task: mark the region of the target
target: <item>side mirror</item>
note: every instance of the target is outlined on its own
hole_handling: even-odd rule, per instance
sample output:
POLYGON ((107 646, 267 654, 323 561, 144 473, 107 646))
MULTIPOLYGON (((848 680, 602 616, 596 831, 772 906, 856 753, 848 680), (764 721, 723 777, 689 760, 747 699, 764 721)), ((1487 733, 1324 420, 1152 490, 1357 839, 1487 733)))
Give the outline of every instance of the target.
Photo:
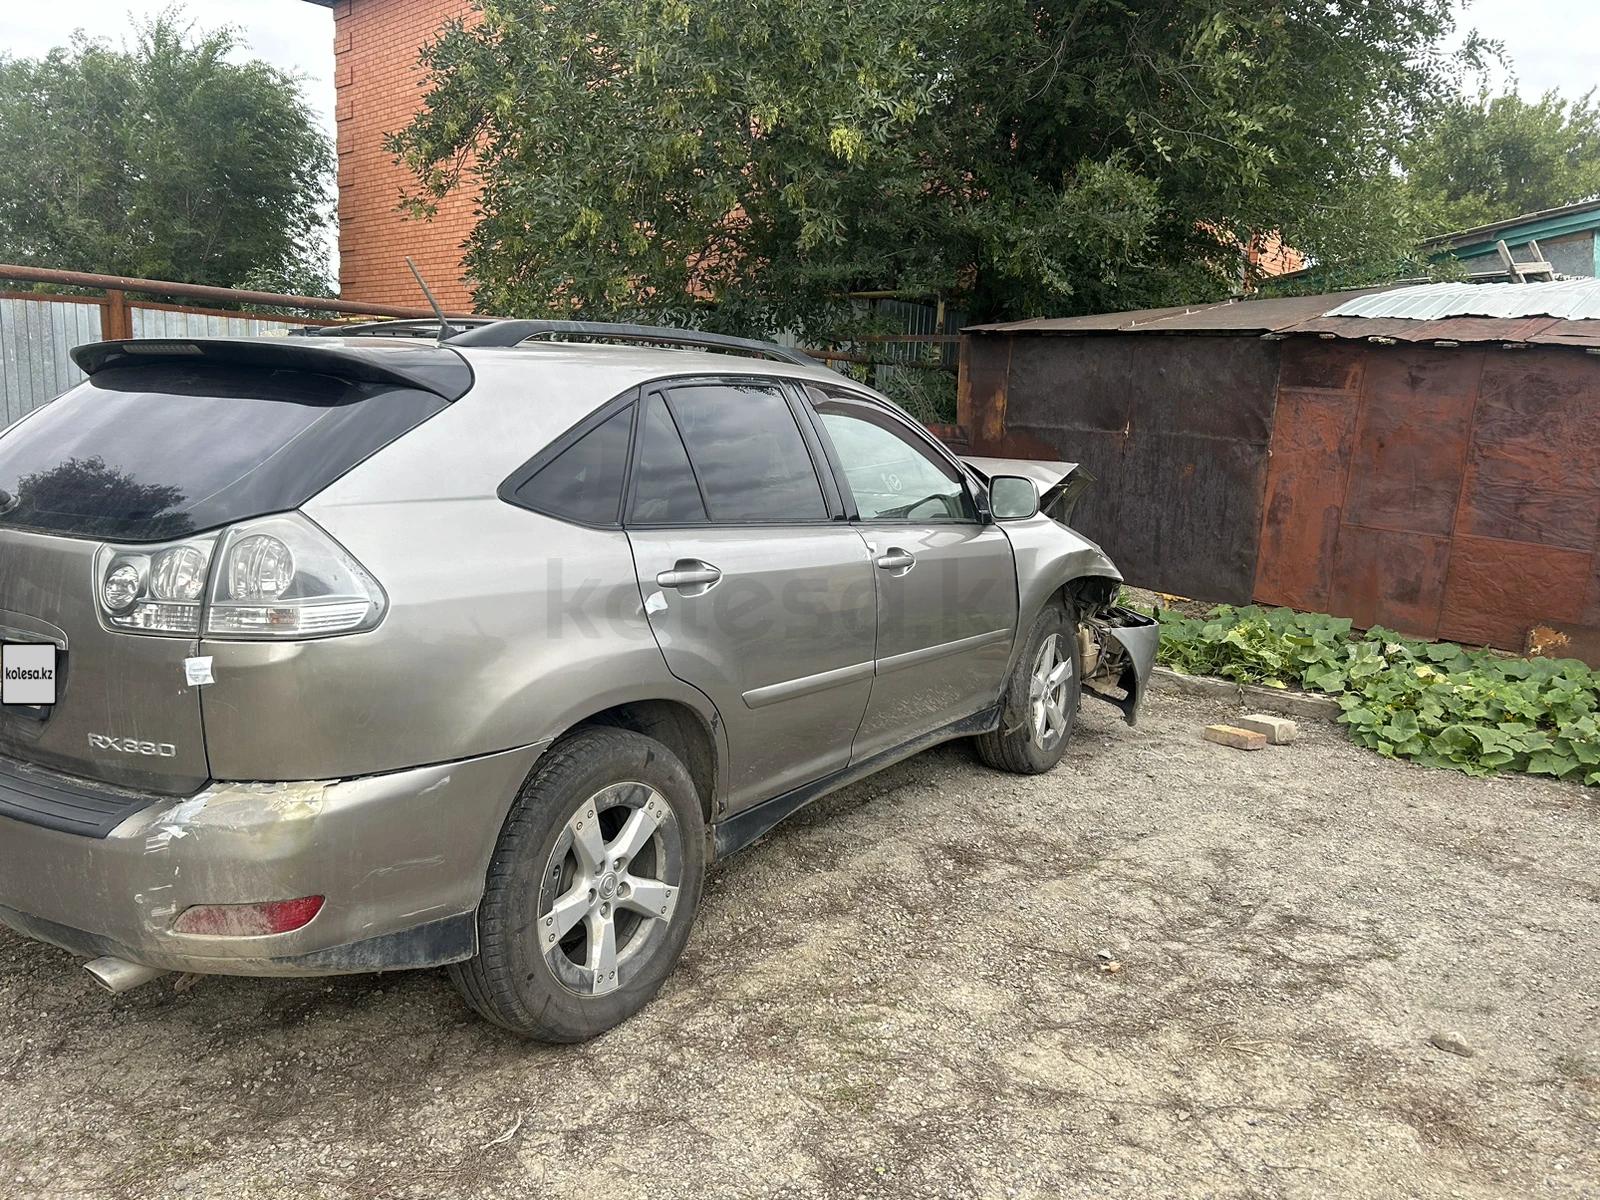
POLYGON ((989 488, 990 509, 996 521, 1012 521, 1029 519, 1039 512, 1039 496, 1036 483, 1027 477, 998 475, 991 478, 989 488))

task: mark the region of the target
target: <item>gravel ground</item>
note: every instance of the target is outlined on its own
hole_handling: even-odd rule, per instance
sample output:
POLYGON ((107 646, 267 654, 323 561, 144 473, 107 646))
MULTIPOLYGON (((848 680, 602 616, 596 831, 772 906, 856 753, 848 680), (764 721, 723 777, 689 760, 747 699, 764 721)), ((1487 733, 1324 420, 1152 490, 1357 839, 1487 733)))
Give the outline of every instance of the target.
POLYGON ((826 800, 717 870, 683 964, 654 1006, 619 1030, 582 1048, 523 1045, 470 1018, 441 973, 319 981, 206 980, 180 994, 166 980, 118 999, 96 993, 67 955, 0 932, 0 1196, 467 1197, 1021 1196, 1412 1197, 1600 1196, 1600 796, 1530 778, 1488 782, 1386 761, 1349 746, 1332 725, 1305 726, 1301 743, 1247 755, 1201 742, 1198 730, 1225 711, 1203 701, 1157 695, 1136 731, 1092 701, 1065 766, 1034 780, 989 773, 960 745, 928 753, 826 800))

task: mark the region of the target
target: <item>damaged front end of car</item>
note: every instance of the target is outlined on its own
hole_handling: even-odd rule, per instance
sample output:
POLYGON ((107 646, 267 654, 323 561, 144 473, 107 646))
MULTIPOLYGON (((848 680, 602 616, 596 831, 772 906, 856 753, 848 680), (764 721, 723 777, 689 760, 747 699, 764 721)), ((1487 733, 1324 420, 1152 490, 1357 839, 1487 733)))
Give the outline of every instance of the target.
POLYGON ((1128 725, 1136 724, 1138 710, 1150 678, 1159 644, 1160 628, 1155 619, 1116 604, 1121 585, 1104 579, 1083 580, 1074 591, 1079 619, 1078 635, 1084 694, 1103 700, 1121 710, 1128 725))
POLYGON ((996 476, 1019 476, 1033 481, 1039 495, 1039 510, 1031 520, 1005 522, 1003 527, 1013 544, 1018 572, 1019 603, 1023 612, 1036 611, 1052 595, 1064 589, 1077 615, 1079 652, 1084 693, 1118 707, 1128 725, 1134 725, 1154 665, 1159 644, 1159 625, 1154 619, 1118 604, 1123 576, 1101 548, 1069 525, 1079 499, 1095 479, 1077 463, 973 457, 962 460, 985 485, 996 476))

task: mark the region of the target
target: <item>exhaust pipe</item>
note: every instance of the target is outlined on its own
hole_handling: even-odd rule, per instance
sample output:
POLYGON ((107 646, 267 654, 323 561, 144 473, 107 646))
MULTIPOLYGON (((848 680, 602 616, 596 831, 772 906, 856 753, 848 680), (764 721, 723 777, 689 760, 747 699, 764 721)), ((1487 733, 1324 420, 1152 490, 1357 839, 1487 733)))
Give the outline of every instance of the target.
POLYGON ((108 955, 86 963, 84 968, 99 987, 112 994, 121 994, 169 973, 165 970, 153 968, 108 955))

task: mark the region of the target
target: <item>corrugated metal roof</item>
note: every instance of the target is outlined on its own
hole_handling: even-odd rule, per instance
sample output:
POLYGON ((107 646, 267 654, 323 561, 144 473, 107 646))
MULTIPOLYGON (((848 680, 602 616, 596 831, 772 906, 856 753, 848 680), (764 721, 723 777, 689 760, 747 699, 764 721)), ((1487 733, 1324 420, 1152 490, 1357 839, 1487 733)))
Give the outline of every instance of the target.
POLYGON ((1600 279, 1516 284, 1429 284, 1257 301, 1228 301, 1214 304, 976 326, 963 331, 980 334, 1077 336, 1134 333, 1237 336, 1264 335, 1315 335, 1360 340, 1379 338, 1405 342, 1522 343, 1600 348, 1600 279))
POLYGON ((1376 289, 1320 295, 1244 301, 1231 300, 1214 303, 1052 319, 1038 319, 970 327, 963 332, 1031 334, 1154 333, 1211 333, 1256 334, 1281 331, 1327 312, 1330 305, 1343 299, 1368 294, 1376 289))
MULTIPOLYGON (((1547 341, 1554 330, 1590 330, 1587 341, 1600 342, 1600 329, 1593 329, 1585 323, 1568 322, 1548 317, 1509 318, 1475 317, 1458 317, 1433 320, 1418 320, 1393 317, 1345 317, 1330 316, 1313 319, 1286 331, 1295 335, 1310 334, 1354 340, 1381 339, 1412 343, 1451 341, 1466 343, 1547 341)), ((1572 345, 1572 338, 1562 340, 1572 345)))
POLYGON ((1523 318, 1540 316, 1568 320, 1600 320, 1600 278, 1549 282, 1472 284, 1468 283, 1446 283, 1422 285, 1352 298, 1325 312, 1328 317, 1393 318, 1428 322, 1453 317, 1523 318))

